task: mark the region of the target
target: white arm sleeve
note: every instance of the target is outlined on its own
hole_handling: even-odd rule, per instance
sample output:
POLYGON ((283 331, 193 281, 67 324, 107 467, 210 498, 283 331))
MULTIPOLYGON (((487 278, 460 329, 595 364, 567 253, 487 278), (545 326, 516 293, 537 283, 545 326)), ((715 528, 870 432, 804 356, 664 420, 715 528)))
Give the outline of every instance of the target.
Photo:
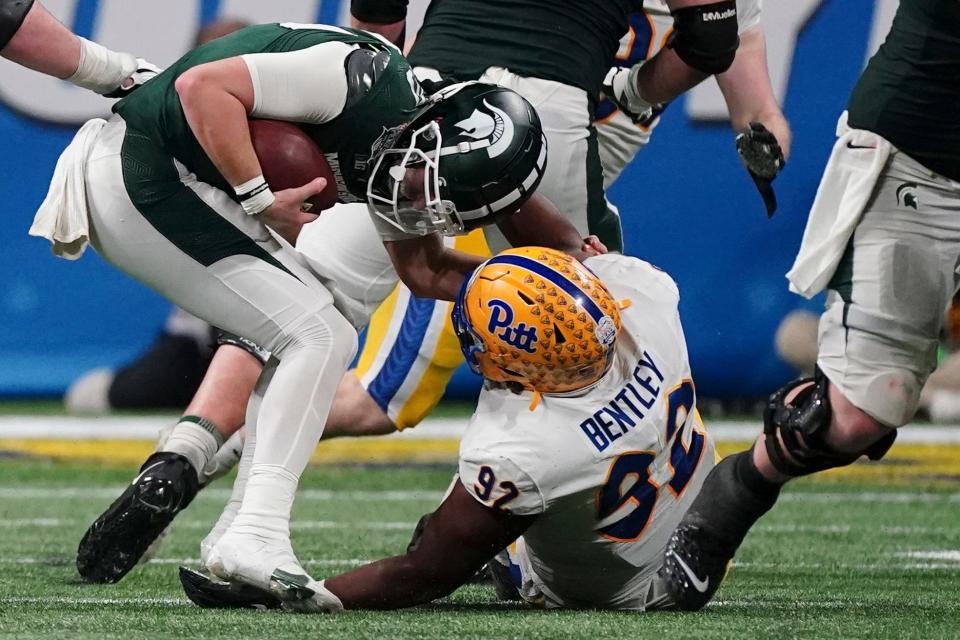
POLYGON ((303 49, 285 52, 245 54, 241 56, 249 69, 254 91, 254 103, 251 115, 259 117, 316 124, 327 122, 338 116, 344 109, 347 96, 347 82, 344 63, 346 56, 358 47, 341 42, 327 42, 303 49))

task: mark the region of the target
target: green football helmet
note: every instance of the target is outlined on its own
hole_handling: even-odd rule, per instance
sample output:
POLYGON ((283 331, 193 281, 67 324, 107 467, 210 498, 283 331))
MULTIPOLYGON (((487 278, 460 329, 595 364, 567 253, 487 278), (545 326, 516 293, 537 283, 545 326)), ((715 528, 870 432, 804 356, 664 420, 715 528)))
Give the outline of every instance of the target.
POLYGON ((497 221, 499 217, 513 214, 537 188, 546 167, 547 149, 539 117, 531 104, 513 90, 477 81, 453 84, 435 93, 407 124, 386 131, 374 145, 371 155, 371 171, 367 186, 367 198, 372 211, 403 232, 425 235, 436 231, 446 235, 460 235, 497 221))

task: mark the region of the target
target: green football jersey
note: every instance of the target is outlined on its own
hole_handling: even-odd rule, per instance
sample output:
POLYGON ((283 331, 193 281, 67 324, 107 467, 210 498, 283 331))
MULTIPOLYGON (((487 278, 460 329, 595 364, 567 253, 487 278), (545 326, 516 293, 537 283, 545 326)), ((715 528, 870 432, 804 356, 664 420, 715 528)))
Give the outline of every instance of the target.
POLYGON ((873 56, 854 89, 848 105, 850 127, 876 132, 895 146, 930 169, 954 180, 960 180, 960 0, 901 0, 889 34, 877 53, 873 56))
POLYGON ((462 80, 476 79, 490 66, 504 67, 520 75, 555 81, 584 89, 592 98, 597 96, 603 78, 611 65, 619 45, 619 39, 627 30, 628 14, 643 10, 640 0, 554 0, 550 2, 539 0, 432 0, 409 56, 410 64, 438 69, 443 75, 462 80))
POLYGON ((416 111, 422 97, 408 64, 399 51, 372 35, 363 31, 320 25, 292 25, 268 24, 249 27, 199 47, 186 54, 161 74, 115 105, 114 110, 124 118, 130 128, 140 131, 167 153, 178 160, 201 180, 233 194, 231 187, 215 167, 194 136, 186 120, 174 83, 183 72, 197 65, 244 54, 293 51, 329 42, 343 42, 378 51, 390 51, 390 58, 386 67, 362 98, 352 100, 340 115, 324 124, 298 124, 317 144, 327 157, 336 176, 341 200, 364 199, 371 147, 385 131, 405 123, 416 111))

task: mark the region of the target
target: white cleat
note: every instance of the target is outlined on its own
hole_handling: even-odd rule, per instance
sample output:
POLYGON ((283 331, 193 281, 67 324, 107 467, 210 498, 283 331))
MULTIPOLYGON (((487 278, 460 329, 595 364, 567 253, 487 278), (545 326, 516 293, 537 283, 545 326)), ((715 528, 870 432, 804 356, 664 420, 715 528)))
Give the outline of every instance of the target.
POLYGON ((324 588, 323 584, 309 576, 299 564, 288 541, 245 534, 240 534, 228 531, 209 550, 205 559, 205 566, 214 576, 226 581, 242 583, 271 593, 281 601, 284 609, 300 612, 329 612, 343 610, 339 600, 324 588))
POLYGON ((278 569, 296 575, 305 573, 295 556, 289 541, 284 539, 227 531, 208 551, 204 563, 211 573, 224 580, 239 581, 263 589, 269 589, 272 575, 278 569))

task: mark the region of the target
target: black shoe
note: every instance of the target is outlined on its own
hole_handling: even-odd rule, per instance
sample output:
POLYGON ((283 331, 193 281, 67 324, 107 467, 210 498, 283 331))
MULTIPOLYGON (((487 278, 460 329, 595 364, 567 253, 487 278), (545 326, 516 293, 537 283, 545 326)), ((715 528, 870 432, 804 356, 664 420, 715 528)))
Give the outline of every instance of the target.
POLYGON ((269 592, 240 582, 226 582, 218 580, 200 572, 181 566, 179 570, 179 576, 184 592, 191 601, 203 608, 229 609, 238 608, 267 609, 277 609, 281 607, 281 600, 269 592))
POLYGON ((123 493, 87 530, 78 547, 77 566, 80 576, 89 583, 116 583, 135 566, 147 549, 172 521, 174 517, 192 501, 198 490, 197 475, 191 463, 178 453, 158 452, 150 456, 141 468, 141 472, 123 493))
POLYGON ((667 610, 696 611, 702 609, 711 599, 723 580, 736 550, 736 546, 721 543, 701 526, 689 523, 685 519, 677 528, 668 543, 665 553, 663 563, 648 592, 646 610, 667 610))

